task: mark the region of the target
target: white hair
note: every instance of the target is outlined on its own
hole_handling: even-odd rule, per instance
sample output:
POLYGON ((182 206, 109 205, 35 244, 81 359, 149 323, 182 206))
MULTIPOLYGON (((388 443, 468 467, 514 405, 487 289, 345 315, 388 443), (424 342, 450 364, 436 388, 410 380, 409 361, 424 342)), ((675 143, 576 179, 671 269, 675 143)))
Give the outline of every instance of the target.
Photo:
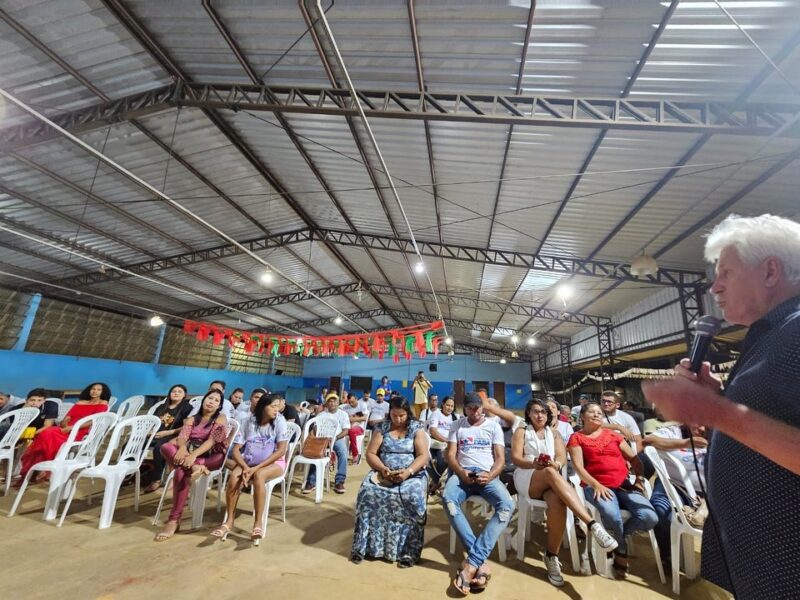
POLYGON ((792 220, 768 214, 752 217, 744 217, 732 214, 720 223, 708 234, 705 246, 705 259, 711 263, 717 262, 724 247, 735 246, 742 261, 753 267, 768 257, 775 257, 781 261, 784 273, 789 282, 800 283, 800 224, 792 220))

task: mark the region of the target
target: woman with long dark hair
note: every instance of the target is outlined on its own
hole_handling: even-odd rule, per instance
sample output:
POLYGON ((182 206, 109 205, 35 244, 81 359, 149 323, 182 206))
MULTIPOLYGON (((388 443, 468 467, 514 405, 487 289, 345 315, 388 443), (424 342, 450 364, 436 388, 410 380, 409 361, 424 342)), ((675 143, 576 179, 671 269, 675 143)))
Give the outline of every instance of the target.
POLYGON ((227 520, 211 532, 211 536, 225 540, 234 525, 236 507, 242 488, 252 485, 254 508, 254 524, 250 538, 257 543, 263 536, 262 515, 266 500, 266 481, 282 476, 286 467, 286 452, 289 436, 287 422, 280 412, 282 398, 274 395, 262 395, 259 400, 252 415, 237 434, 232 451, 232 458, 236 466, 231 470, 226 491, 227 520))
POLYGON ((187 417, 192 409, 188 396, 187 388, 181 384, 175 384, 170 389, 163 404, 157 408, 153 414, 161 420, 160 430, 155 434, 152 444, 153 468, 149 473, 152 482, 145 488, 145 492, 151 493, 157 491, 161 485, 161 479, 165 465, 165 461, 161 451, 161 447, 175 438, 181 430, 187 417))
POLYGON ((364 557, 381 558, 397 562, 400 567, 410 567, 419 560, 423 546, 426 508, 427 474, 425 468, 428 462, 428 440, 422 424, 414 418, 409 402, 402 395, 391 400, 388 419, 375 428, 365 455, 371 470, 363 481, 357 498, 355 514, 355 528, 351 553, 353 563, 360 563, 364 557))
POLYGON ((573 488, 560 473, 566 462, 566 448, 561 436, 551 426, 552 413, 542 400, 534 398, 527 403, 524 414, 526 426, 517 428, 512 440, 511 459, 518 468, 514 471, 514 482, 523 502, 527 498, 544 500, 547 505, 547 540, 544 560, 549 582, 558 587, 564 586, 558 554, 566 526, 567 507, 582 521, 587 524, 592 534, 603 548, 610 551, 617 547, 617 543, 605 530, 603 526, 593 520, 573 488))
POLYGON ((168 540, 178 531, 180 521, 190 490, 190 479, 195 478, 221 467, 225 456, 227 441, 227 418, 221 414, 223 397, 222 392, 216 389, 210 389, 203 398, 198 413, 191 418, 187 418, 178 437, 161 447, 161 453, 166 461, 170 462, 175 467, 173 483, 173 503, 171 512, 163 530, 156 536, 155 541, 160 542, 168 540))
MULTIPOLYGON (((108 402, 111 396, 111 391, 106 383, 96 382, 87 386, 80 394, 78 400, 68 412, 61 422, 42 429, 36 436, 33 442, 21 457, 20 483, 32 467, 40 462, 54 459, 62 445, 66 442, 75 423, 86 416, 108 411, 108 402)), ((89 427, 79 431, 75 440, 80 441, 89 433, 89 427)), ((46 471, 38 476, 37 481, 49 477, 46 471)))

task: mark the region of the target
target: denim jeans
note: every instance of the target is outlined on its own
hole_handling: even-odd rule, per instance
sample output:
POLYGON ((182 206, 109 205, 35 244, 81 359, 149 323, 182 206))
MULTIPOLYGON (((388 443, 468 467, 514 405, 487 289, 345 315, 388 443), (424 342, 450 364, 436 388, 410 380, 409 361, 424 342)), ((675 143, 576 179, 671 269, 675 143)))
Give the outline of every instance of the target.
MULTIPOLYGON (((658 516, 658 522, 654 529, 654 531, 659 547, 662 563, 671 560, 671 523, 673 516, 673 509, 663 485, 660 479, 657 479, 653 487, 653 492, 651 496, 650 501, 658 516)), ((690 504, 688 497, 680 489, 675 487, 685 506, 690 504)))
POLYGON ((600 499, 594 500, 594 489, 588 486, 584 488, 585 499, 598 509, 603 525, 619 544, 617 551, 623 554, 627 553, 626 536, 642 531, 648 531, 654 528, 658 521, 658 516, 650 502, 642 494, 621 489, 611 489, 612 499, 608 500, 600 499), (631 514, 631 518, 623 524, 620 509, 628 510, 631 514))
MULTIPOLYGON (((345 482, 347 470, 348 443, 348 437, 337 439, 333 446, 333 452, 336 456, 337 462, 337 469, 334 482, 336 484, 345 482)), ((316 467, 310 464, 306 485, 310 487, 314 487, 316 483, 316 467)))
POLYGON ((503 484, 496 478, 484 486, 470 483, 465 485, 458 476, 452 475, 447 481, 443 495, 443 503, 446 508, 448 518, 467 552, 467 560, 469 564, 477 568, 486 562, 498 539, 508 525, 515 507, 513 500, 503 484), (468 497, 473 495, 480 496, 490 504, 494 510, 494 514, 477 538, 462 510, 461 505, 468 497))

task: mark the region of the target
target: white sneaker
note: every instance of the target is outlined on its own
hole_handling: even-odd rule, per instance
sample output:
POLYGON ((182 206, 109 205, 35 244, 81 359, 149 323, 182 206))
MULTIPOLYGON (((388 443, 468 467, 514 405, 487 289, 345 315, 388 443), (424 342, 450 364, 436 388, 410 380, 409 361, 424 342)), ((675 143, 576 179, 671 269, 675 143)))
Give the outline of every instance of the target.
POLYGON ((551 557, 545 554, 543 559, 547 572, 548 579, 551 584, 557 587, 562 587, 565 583, 561 573, 561 567, 560 562, 557 556, 553 556, 551 557))
POLYGON ((604 551, 609 552, 614 550, 618 547, 618 543, 604 528, 600 523, 596 522, 591 526, 591 533, 595 539, 604 551))

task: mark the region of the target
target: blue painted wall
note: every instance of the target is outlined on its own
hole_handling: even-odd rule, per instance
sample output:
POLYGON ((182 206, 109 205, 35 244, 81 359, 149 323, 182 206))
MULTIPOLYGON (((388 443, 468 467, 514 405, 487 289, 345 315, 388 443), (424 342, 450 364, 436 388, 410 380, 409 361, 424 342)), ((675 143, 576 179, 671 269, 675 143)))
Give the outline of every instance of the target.
POLYGON ((472 381, 488 381, 490 385, 489 390, 491 395, 493 381, 503 381, 506 385, 506 405, 510 408, 522 408, 531 397, 530 386, 530 365, 526 363, 510 363, 505 365, 481 362, 474 357, 465 355, 457 355, 452 357, 444 356, 423 359, 401 360, 398 364, 389 360, 363 359, 354 360, 353 357, 308 359, 304 362, 304 377, 307 387, 328 386, 330 376, 340 376, 345 388, 350 389, 350 376, 373 377, 372 392, 376 390, 383 375, 388 376, 393 389, 410 398, 411 394, 410 385, 418 371, 422 370, 433 385, 433 390, 441 397, 453 394, 453 380, 465 380, 467 392, 472 390, 472 381), (430 371, 430 364, 437 364, 437 372, 430 371))
POLYGON ((373 377, 373 393, 384 374, 389 377, 393 388, 410 398, 410 385, 418 370, 423 370, 440 397, 453 393, 453 380, 465 380, 467 392, 472 389, 472 381, 490 381, 500 381, 506 382, 506 406, 520 409, 530 397, 530 366, 524 363, 501 365, 497 363, 483 363, 470 356, 443 357, 394 363, 390 360, 339 358, 305 360, 303 377, 249 374, 225 370, 34 353, 0 350, 0 389, 21 396, 34 387, 53 389, 81 389, 94 380, 109 383, 114 395, 121 399, 135 394, 156 395, 164 394, 174 383, 184 383, 192 396, 204 393, 213 379, 226 380, 228 391, 240 386, 248 391, 263 385, 274 391, 284 391, 289 402, 296 403, 315 396, 320 388, 328 385, 330 376, 341 376, 345 388, 349 389, 351 375, 373 377), (430 372, 431 363, 437 364, 437 372, 430 372))
POLYGON ((81 389, 93 381, 104 381, 111 387, 112 393, 120 399, 137 394, 154 395, 165 394, 171 385, 178 383, 186 385, 191 395, 203 394, 212 380, 219 379, 226 381, 228 391, 240 386, 249 391, 256 387, 266 386, 273 390, 284 390, 303 387, 303 378, 239 373, 232 371, 80 357, 12 351, 0 351, 0 390, 22 395, 34 387, 43 387, 49 389, 81 389))

